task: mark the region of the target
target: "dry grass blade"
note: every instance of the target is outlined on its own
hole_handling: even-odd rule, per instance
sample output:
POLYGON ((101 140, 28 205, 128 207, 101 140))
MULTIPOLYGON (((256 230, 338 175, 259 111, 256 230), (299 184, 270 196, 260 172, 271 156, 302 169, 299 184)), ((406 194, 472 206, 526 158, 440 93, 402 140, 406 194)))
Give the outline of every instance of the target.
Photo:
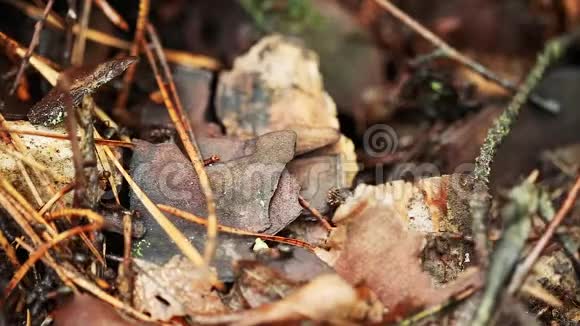
MULTIPOLYGON (((501 87, 513 93, 518 91, 518 86, 506 79, 502 78, 481 64, 463 54, 451 46, 398 8, 392 4, 390 0, 375 0, 379 5, 410 28, 420 35, 432 44, 446 56, 454 60, 475 72, 482 77, 495 83, 501 87)), ((533 94, 530 94, 530 101, 548 111, 556 114, 560 109, 558 103, 540 97, 533 94)))
POLYGON ((123 176, 129 185, 129 186, 138 198, 148 210, 157 222, 174 242, 183 253, 187 257, 197 266, 202 267, 206 265, 201 255, 182 233, 177 229, 147 196, 135 182, 123 167, 112 152, 111 150, 105 147, 105 152, 110 159, 123 176))
POLYGON ((29 222, 34 221, 44 226, 45 230, 51 235, 49 236, 55 236, 57 233, 55 229, 49 224, 46 221, 30 204, 5 178, 1 177, 0 180, 0 187, 20 206, 20 211, 25 212, 25 216, 29 222))
MULTIPOLYGON (((66 179, 63 176, 55 174, 50 168, 43 164, 38 162, 34 158, 11 149, 6 148, 2 148, 1 151, 16 159, 21 161, 35 170, 43 172, 49 174, 55 180, 61 182, 66 179)), ((44 205, 44 201, 43 203, 42 200, 38 203, 41 205, 44 205)), ((28 173, 26 173, 25 178, 29 178, 28 173)))
POLYGON ((101 10, 110 21, 115 25, 125 31, 128 31, 129 27, 127 23, 119 13, 105 0, 94 0, 95 3, 101 10))
MULTIPOLYGON (((69 140, 70 138, 69 134, 63 134, 52 132, 43 131, 37 130, 25 130, 9 128, 4 128, 0 127, 0 131, 12 133, 16 135, 27 135, 38 136, 56 139, 63 140, 69 140)), ((104 139, 100 138, 96 138, 95 141, 98 145, 103 145, 115 147, 133 148, 134 146, 132 143, 124 141, 104 139)))
POLYGON ((40 34, 44 24, 44 22, 49 14, 54 3, 54 0, 49 0, 46 5, 42 15, 40 19, 36 22, 35 27, 32 38, 28 47, 22 59, 19 67, 12 87, 9 93, 13 94, 18 87, 23 74, 28 64, 28 61, 39 42, 40 34))
MULTIPOLYGON (((86 279, 75 270, 57 265, 54 261, 43 258, 43 261, 52 268, 56 270, 62 270, 64 277, 85 290, 103 301, 135 318, 145 322, 155 322, 151 318, 128 305, 102 290, 97 286, 86 279)), ((18 241, 19 245, 26 250, 33 253, 33 248, 27 244, 21 241, 18 241)))
POLYGON ((153 71, 164 101, 172 121, 175 126, 179 136, 198 176, 202 191, 206 199, 208 215, 207 234, 207 239, 204 254, 205 262, 209 265, 214 256, 217 245, 217 223, 216 206, 208 176, 205 170, 203 159, 188 120, 185 116, 168 66, 163 53, 162 48, 153 26, 149 24, 147 27, 148 33, 152 41, 163 70, 164 80, 158 68, 153 54, 144 40, 142 46, 147 56, 153 71), (167 86, 169 83, 169 90, 167 86))
POLYGON ((85 216, 92 220, 93 224, 75 227, 60 233, 49 241, 39 246, 37 250, 32 253, 27 260, 13 276, 4 291, 4 298, 8 297, 12 291, 26 274, 31 267, 45 255, 50 248, 63 241, 73 236, 81 233, 94 231, 101 228, 104 220, 100 215, 90 210, 76 209, 66 209, 59 212, 52 214, 51 217, 70 216, 85 216))
POLYGON ((2 230, 0 228, 0 248, 4 250, 5 254, 12 265, 16 270, 20 267, 20 263, 16 255, 16 252, 8 240, 5 236, 2 230))
POLYGON ((70 183, 64 187, 60 190, 42 206, 38 214, 43 215, 49 211, 57 201, 64 197, 64 195, 71 191, 74 187, 74 183, 70 183))
MULTIPOLYGON (((188 52, 170 49, 165 49, 164 51, 169 61, 193 68, 200 68, 212 70, 216 70, 221 67, 221 63, 215 59, 207 56, 192 54, 188 52)), ((100 44, 124 50, 130 50, 131 46, 131 42, 126 41, 97 30, 88 28, 86 32, 87 39, 100 44)), ((31 17, 36 17, 40 15, 42 10, 28 3, 18 0, 0 0, 9 3, 26 14, 31 17)), ((62 19, 53 13, 51 13, 46 20, 47 26, 61 30, 66 29, 62 19)), ((73 33, 79 33, 79 26, 77 25, 73 26, 73 33)))
MULTIPOLYGON (((257 237, 263 240, 286 244, 303 248, 312 252, 315 250, 315 246, 301 240, 266 234, 259 233, 243 230, 228 226, 218 224, 217 229, 221 232, 247 236, 257 237)), ((207 225, 208 221, 203 218, 176 208, 170 206, 159 204, 158 206, 161 210, 183 219, 202 225, 207 225)))
POLYGON ((76 39, 74 44, 72 53, 71 60, 72 65, 80 65, 83 63, 86 44, 87 33, 88 25, 92 4, 92 0, 84 0, 83 5, 83 9, 79 27, 79 31, 76 39))
POLYGON ((303 197, 299 195, 298 199, 301 206, 309 211, 321 224, 327 231, 331 231, 333 228, 330 224, 318 210, 310 205, 303 197))
MULTIPOLYGON (((114 108, 114 112, 116 116, 123 118, 123 120, 129 121, 128 113, 126 106, 138 63, 135 63, 128 68, 123 79, 123 87, 117 98, 114 108)), ((133 41, 129 51, 129 55, 135 57, 139 55, 139 46, 144 37, 144 32, 148 19, 150 7, 150 0, 140 0, 139 5, 138 16, 136 24, 136 28, 133 41)))
MULTIPOLYGON (((33 53, 29 60, 30 64, 42 74, 45 79, 52 85, 56 85, 58 78, 59 73, 55 70, 47 63, 45 59, 38 56, 33 53)), ((25 48, 4 33, 0 32, 0 44, 7 49, 9 53, 13 53, 18 56, 22 58, 24 57, 26 52, 25 48)))
MULTIPOLYGON (((27 237, 37 246, 41 246, 43 242, 41 239, 36 233, 30 224, 32 218, 23 214, 25 210, 18 207, 17 203, 10 199, 10 195, 5 190, 0 188, 0 205, 12 218, 22 230, 27 237)), ((47 254, 45 258, 49 262, 56 265, 54 269, 64 283, 70 286, 74 289, 74 287, 70 281, 65 277, 61 268, 53 262, 55 261, 50 254, 47 254)), ((4 299, 0 299, 0 307, 3 300, 4 299)), ((0 178, 3 182, 5 178, 0 178)), ((50 240, 50 237, 46 238, 50 240)))

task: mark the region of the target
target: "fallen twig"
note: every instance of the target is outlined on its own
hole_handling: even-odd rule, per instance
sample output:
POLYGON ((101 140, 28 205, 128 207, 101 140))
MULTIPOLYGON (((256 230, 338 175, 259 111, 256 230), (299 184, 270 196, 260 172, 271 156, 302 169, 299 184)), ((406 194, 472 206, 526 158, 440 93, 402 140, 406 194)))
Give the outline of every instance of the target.
POLYGON ((4 297, 7 298, 12 291, 33 265, 45 255, 50 248, 64 240, 81 233, 93 231, 100 229, 103 223, 103 218, 98 214, 90 210, 76 209, 65 209, 61 211, 53 213, 50 217, 73 216, 84 216, 92 220, 94 222, 88 225, 78 226, 60 233, 55 236, 54 238, 38 247, 29 257, 25 263, 21 266, 19 270, 15 272, 12 278, 4 290, 4 297))
POLYGON ((36 22, 35 27, 32 38, 19 66, 14 82, 9 92, 12 95, 18 87, 23 74, 28 64, 28 62, 34 50, 39 43, 40 33, 43 27, 45 21, 54 3, 54 0, 49 0, 46 5, 44 9, 43 13, 40 19, 36 22))
POLYGON ((508 292, 512 294, 516 293, 523 283, 529 272, 545 248, 557 229, 576 202, 576 199, 580 190, 580 176, 578 176, 572 188, 568 194, 563 204, 557 213, 547 226, 545 231, 532 250, 527 256, 525 260, 519 265, 515 272, 508 290, 508 292))
MULTIPOLYGON (((481 64, 463 54, 454 48, 395 6, 388 0, 374 0, 381 6, 391 14, 428 41, 436 47, 436 51, 433 53, 437 56, 446 56, 456 61, 470 69, 484 78, 493 82, 512 93, 520 92, 518 86, 512 82, 506 79, 500 77, 490 70, 481 64)), ((557 102, 545 99, 532 93, 529 97, 534 104, 550 112, 555 113, 559 112, 560 108, 557 102)))
POLYGON ((79 28, 79 32, 75 41, 72 52, 71 61, 71 65, 78 66, 82 64, 84 60, 84 55, 86 46, 86 42, 88 25, 92 4, 92 0, 84 0, 82 10, 82 15, 80 21, 79 28))
POLYGON ((548 66, 560 58, 566 49, 577 36, 576 32, 553 40, 549 41, 543 52, 539 54, 535 65, 518 92, 505 110, 495 121, 493 125, 489 130, 483 144, 480 149, 480 153, 476 159, 475 166, 473 174, 474 178, 474 193, 470 201, 470 206, 473 219, 472 231, 474 235, 477 254, 481 264, 485 266, 488 261, 488 245, 486 220, 489 207, 490 195, 489 197, 488 187, 491 165, 498 147, 504 139, 509 133, 529 95, 534 87, 538 84, 548 66))
POLYGON ((217 223, 216 206, 208 176, 205 170, 203 160, 189 121, 185 115, 163 52, 160 42, 152 25, 148 24, 147 28, 148 34, 152 41, 157 57, 161 63, 162 72, 159 71, 153 54, 144 39, 142 46, 150 63, 171 119, 175 126, 181 141, 199 179, 201 189, 206 199, 208 215, 207 234, 207 238, 204 253, 204 261, 209 265, 215 253, 217 245, 217 223))
POLYGON ((531 219, 537 212, 539 204, 539 191, 534 184, 538 172, 534 171, 530 177, 520 185, 511 190, 510 195, 510 201, 503 209, 501 214, 506 226, 501 238, 498 243, 494 252, 489 270, 486 276, 486 280, 484 292, 475 314, 470 325, 479 326, 483 326, 487 325, 493 316, 493 313, 498 305, 505 290, 505 285, 509 278, 523 250, 531 228, 531 219))
POLYGON ((119 13, 105 0, 94 0, 95 3, 101 10, 110 21, 115 25, 125 31, 128 31, 129 27, 127 23, 119 13))
MULTIPOLYGON (((10 128, 4 128, 0 127, 0 131, 12 133, 16 135, 27 135, 44 137, 62 140, 70 140, 70 135, 66 134, 62 134, 54 132, 43 131, 37 130, 26 130, 10 128)), ((124 141, 104 139, 102 138, 96 138, 95 141, 98 145, 105 145, 115 147, 133 148, 134 146, 132 143, 124 141)))
MULTIPOLYGON (((256 237, 263 240, 281 243, 303 248, 312 252, 314 251, 315 247, 308 243, 301 240, 266 234, 259 233, 243 230, 236 228, 219 224, 216 227, 221 232, 256 237)), ((161 204, 157 204, 161 210, 183 219, 202 225, 207 225, 208 223, 207 219, 202 218, 188 212, 169 206, 161 204)))
POLYGON ((299 195, 298 198, 300 205, 311 213, 321 224, 327 231, 331 231, 333 228, 330 224, 318 210, 310 205, 303 197, 299 195))
MULTIPOLYGON (((126 107, 137 66, 137 62, 126 70, 123 79, 123 86, 117 98, 113 111, 115 115, 121 118, 125 121, 130 121, 126 107)), ((135 32, 133 41, 130 48, 129 55, 135 58, 139 53, 139 47, 144 36, 145 27, 147 23, 150 9, 150 4, 149 0, 140 0, 135 32)))

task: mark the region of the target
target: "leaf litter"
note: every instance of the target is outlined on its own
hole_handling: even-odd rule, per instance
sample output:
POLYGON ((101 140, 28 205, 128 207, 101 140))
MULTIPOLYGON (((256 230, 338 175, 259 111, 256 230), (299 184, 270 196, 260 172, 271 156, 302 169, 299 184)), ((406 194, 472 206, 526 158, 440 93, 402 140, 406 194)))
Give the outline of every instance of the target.
MULTIPOLYGON (((577 304, 578 267, 576 217, 575 151, 542 147, 543 155, 525 154, 542 162, 523 184, 534 193, 533 200, 522 195, 524 187, 511 181, 511 191, 498 192, 488 181, 493 157, 526 99, 544 111, 563 114, 567 124, 567 98, 554 100, 531 91, 545 71, 578 36, 573 31, 550 42, 521 89, 480 63, 519 79, 530 58, 515 56, 500 45, 497 54, 466 48, 472 59, 438 37, 452 35, 460 24, 470 30, 469 12, 455 2, 441 10, 427 10, 411 1, 403 7, 440 35, 436 35, 387 0, 363 1, 359 9, 349 4, 290 2, 267 9, 253 0, 233 5, 220 0, 214 6, 185 2, 160 3, 140 0, 138 8, 101 1, 42 8, 18 0, 1 5, 31 17, 42 14, 29 48, 20 45, 19 24, 9 19, 0 40, 5 55, 0 60, 0 175, 0 282, 6 295, 0 302, 0 322, 18 325, 135 324, 225 324, 240 325, 313 323, 330 324, 441 323, 486 325, 495 322, 563 324, 580 321, 577 304), (195 26, 175 18, 183 13, 186 22, 199 9, 207 19, 216 16, 229 32, 209 27, 215 42, 195 37, 195 26), (172 36, 176 27, 208 47, 199 49, 172 36), (137 17, 132 43, 114 37, 114 29, 132 30, 131 17, 137 17), (436 47, 435 52, 412 58, 426 48, 408 33, 415 32, 436 47), (61 54, 47 48, 45 38, 58 39, 61 54), (506 114, 499 111, 517 90, 506 114), (357 58, 352 66, 333 58, 357 58), (475 170, 458 168, 475 159, 475 170), (96 20, 90 10, 101 10, 104 18, 96 20), (163 49, 165 41, 183 51, 163 49), (90 170, 92 174, 88 185, 82 176, 90 170), (440 64, 441 57, 451 59, 452 65, 440 64), (97 196, 82 196, 90 188, 97 196), (123 49, 113 54, 107 47, 123 49)), ((570 31, 578 15, 568 1, 558 15, 570 31)), ((487 4, 491 20, 501 21, 501 5, 487 4)), ((517 166, 507 174, 525 176, 530 172, 517 166)), ((552 143, 568 143, 571 137, 555 138, 552 143)), ((519 10, 536 18, 535 8, 519 10)))

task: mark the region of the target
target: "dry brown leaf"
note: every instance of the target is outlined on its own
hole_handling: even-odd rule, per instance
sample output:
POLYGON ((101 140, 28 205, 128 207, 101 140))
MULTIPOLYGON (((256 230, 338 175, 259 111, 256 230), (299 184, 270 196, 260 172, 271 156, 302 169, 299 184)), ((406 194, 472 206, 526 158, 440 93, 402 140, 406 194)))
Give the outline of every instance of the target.
POLYGON ((335 213, 334 222, 338 225, 329 238, 330 251, 318 250, 319 257, 334 267, 337 273, 353 284, 365 284, 376 293, 386 307, 401 314, 429 305, 439 303, 475 280, 468 279, 453 283, 443 288, 435 288, 433 278, 424 271, 419 257, 425 242, 424 232, 436 232, 452 229, 463 231, 464 225, 451 223, 458 222, 448 218, 458 212, 449 213, 447 195, 442 196, 443 192, 447 194, 449 190, 447 182, 453 178, 446 177, 423 179, 415 185, 401 181, 378 186, 359 185, 355 192, 335 213))
POLYGON ((200 314, 211 314, 224 313, 226 309, 217 293, 212 290, 211 279, 207 270, 197 268, 186 258, 182 256, 175 256, 164 265, 160 266, 138 259, 133 262, 137 265, 134 293, 134 305, 138 310, 149 313, 151 317, 158 320, 167 321, 173 317, 200 314))
MULTIPOLYGON (((222 138, 200 138, 199 143, 203 157, 217 155, 221 161, 206 168, 215 196, 219 223, 245 230, 273 234, 278 232, 300 215, 302 208, 298 203, 299 186, 294 177, 285 170, 285 164, 293 157, 295 134, 289 130, 267 134, 253 140, 243 141, 222 138)), ((161 144, 155 145, 140 141, 135 141, 136 146, 132 163, 132 173, 136 181, 155 203, 169 205, 202 216, 206 215, 206 202, 201 192, 197 177, 191 165, 175 144, 161 144)), ((131 208, 140 210, 143 214, 143 220, 147 230, 144 238, 134 243, 135 253, 139 257, 162 265, 178 251, 152 218, 142 207, 141 202, 132 196, 131 208)), ((228 234, 220 234, 218 241, 218 252, 214 261, 221 278, 229 279, 233 276, 231 266, 232 260, 252 258, 251 246, 254 239, 228 234)), ((171 221, 200 249, 205 243, 206 228, 184 220, 170 217, 171 221)))
POLYGON ((253 261, 240 261, 236 263, 236 268, 238 272, 238 276, 229 296, 234 299, 233 301, 243 306, 241 307, 231 307, 236 310, 240 308, 256 308, 264 304, 271 303, 285 297, 299 286, 299 284, 290 280, 275 270, 263 264, 253 261))
POLYGON ((320 322, 324 321, 339 324, 347 324, 360 323, 365 321, 378 322, 382 316, 382 306, 377 302, 362 296, 358 291, 337 275, 330 274, 320 276, 298 289, 282 300, 265 305, 258 309, 242 312, 233 324, 239 326, 266 324, 295 321, 307 319, 320 322))
POLYGON ((315 53, 304 48, 295 41, 281 36, 270 36, 263 39, 251 49, 247 54, 236 59, 233 70, 222 74, 219 83, 216 103, 218 116, 226 128, 228 134, 240 137, 249 137, 261 135, 273 131, 289 129, 294 131, 298 134, 296 152, 300 154, 337 142, 340 138, 339 125, 336 115, 336 107, 333 101, 323 88, 322 79, 318 67, 318 59, 315 53))
POLYGON ((328 191, 332 188, 350 188, 358 171, 358 167, 357 160, 352 141, 342 134, 340 140, 334 144, 326 146, 292 160, 288 165, 288 169, 297 179, 301 187, 300 194, 315 208, 323 214, 327 212, 329 208, 327 203, 328 191))
POLYGON ((79 325, 90 326, 125 326, 152 325, 148 323, 134 321, 120 314, 110 305, 90 295, 77 293, 70 300, 53 312, 54 322, 55 326, 75 326, 79 325))
MULTIPOLYGON (((7 121, 5 124, 8 129, 16 131, 12 135, 19 138, 26 149, 25 153, 17 152, 5 143, 0 142, 0 171, 17 189, 22 194, 32 203, 34 198, 18 166, 18 162, 24 162, 24 166, 31 166, 34 170, 46 172, 50 177, 52 185, 55 189, 61 189, 72 183, 74 176, 74 170, 72 160, 73 153, 68 139, 56 139, 40 136, 24 134, 16 136, 19 130, 26 131, 35 131, 56 133, 66 135, 66 131, 63 126, 50 127, 46 127, 39 125, 33 125, 26 121, 7 121), (20 161, 22 157, 25 161, 20 161)), ((36 177, 36 173, 31 173, 30 176, 37 186, 42 184, 36 177)), ((119 174, 115 171, 110 171, 119 185, 121 181, 119 174)), ((64 197, 67 202, 72 201, 72 194, 69 194, 64 197)), ((103 164, 98 164, 99 173, 103 171, 103 164)), ((47 201, 50 198, 42 198, 47 201)))

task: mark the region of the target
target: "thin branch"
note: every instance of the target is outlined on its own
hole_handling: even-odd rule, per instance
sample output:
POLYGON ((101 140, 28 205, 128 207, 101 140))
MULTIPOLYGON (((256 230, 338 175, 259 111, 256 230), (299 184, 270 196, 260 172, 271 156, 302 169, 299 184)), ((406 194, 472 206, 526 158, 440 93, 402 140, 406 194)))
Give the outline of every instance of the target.
MULTIPOLYGON (((204 55, 193 54, 189 52, 172 49, 164 49, 168 61, 194 68, 201 68, 211 70, 216 70, 221 67, 221 63, 215 59, 204 55)), ((86 32, 87 39, 100 44, 124 50, 130 50, 131 46, 131 42, 121 39, 97 30, 88 28, 86 32)), ((40 15, 41 9, 20 0, 0 0, 0 2, 5 2, 9 3, 29 16, 34 17, 40 15)), ((48 27, 63 30, 65 27, 62 19, 52 12, 48 17, 46 21, 48 27)), ((72 33, 79 33, 79 25, 74 25, 72 29, 72 33)))
POLYGON ((7 298, 15 287, 26 274, 31 267, 46 254, 48 250, 57 244, 75 235, 100 229, 103 224, 104 219, 98 214, 90 210, 83 210, 65 209, 65 210, 52 214, 51 217, 68 216, 85 216, 91 219, 93 223, 88 225, 78 226, 60 233, 50 240, 39 246, 35 252, 31 253, 27 260, 14 275, 4 290, 4 297, 7 298))
POLYGON ((531 219, 537 212, 539 204, 539 191, 537 187, 534 183, 538 174, 535 170, 526 181, 511 190, 509 196, 510 202, 503 207, 501 216, 506 226, 493 254, 492 261, 486 276, 485 288, 480 302, 470 324, 474 326, 484 326, 488 324, 497 308, 506 289, 506 285, 519 259, 524 248, 531 229, 531 219))
POLYGON ((330 224, 318 210, 310 205, 308 201, 301 196, 299 194, 298 198, 299 202, 302 207, 310 212, 321 224, 327 231, 331 231, 333 228, 330 224))
MULTIPOLYGON (((512 82, 499 76, 481 64, 463 54, 451 46, 394 5, 388 0, 375 0, 377 3, 392 15, 424 38, 438 49, 444 53, 444 55, 456 61, 470 69, 484 78, 493 82, 512 93, 518 92, 518 86, 512 82)), ((530 99, 534 104, 550 112, 555 113, 559 112, 560 108, 558 103, 554 101, 548 100, 534 94, 530 94, 530 99)))
POLYGON ((77 193, 75 191, 75 200, 84 208, 93 208, 97 203, 99 195, 98 194, 98 179, 97 158, 95 152, 94 124, 93 103, 92 96, 85 95, 81 104, 76 112, 77 114, 77 122, 82 132, 81 134, 80 149, 81 159, 83 163, 82 170, 83 177, 86 181, 86 187, 84 190, 84 194, 80 197, 76 197, 77 193))
POLYGON ((515 272, 508 290, 509 293, 514 294, 522 285, 529 272, 543 251, 561 223, 574 205, 580 189, 580 176, 578 176, 572 188, 568 194, 563 204, 553 219, 551 220, 542 236, 538 241, 532 250, 527 256, 523 263, 519 265, 515 272))
POLYGON ((46 5, 42 15, 40 19, 36 22, 35 27, 32 38, 26 51, 22 59, 15 78, 14 83, 11 88, 9 93, 13 95, 16 89, 17 89, 23 74, 28 64, 30 58, 35 49, 39 42, 40 34, 46 19, 51 10, 55 0, 49 0, 46 5))
POLYGON ((185 115, 178 95, 160 44, 153 27, 149 24, 147 27, 148 32, 152 40, 163 69, 164 81, 158 68, 152 52, 149 48, 144 39, 142 46, 150 63, 171 119, 175 126, 182 143, 199 179, 202 191, 205 196, 208 214, 207 239, 204 254, 204 261, 209 265, 215 253, 217 245, 217 223, 216 206, 208 176, 205 170, 203 160, 189 121, 185 115), (167 84, 170 85, 168 90, 167 84))
POLYGON ((128 31, 129 27, 127 23, 119 13, 105 0, 94 0, 95 3, 112 23, 121 29, 125 31, 128 31))
MULTIPOLYGON (((12 133, 16 135, 27 135, 44 137, 62 140, 70 140, 70 134, 62 134, 54 132, 43 131, 39 130, 25 130, 10 128, 6 128, 0 127, 0 131, 12 133)), ((112 140, 100 138, 96 138, 95 141, 98 145, 105 145, 115 147, 134 148, 133 144, 129 142, 116 140, 112 140)))
MULTIPOLYGON (((239 235, 250 236, 262 239, 263 240, 286 244, 303 248, 309 251, 314 252, 315 246, 301 240, 272 235, 253 232, 219 224, 218 223, 217 228, 221 232, 239 235)), ((207 226, 208 224, 208 220, 190 213, 168 205, 158 204, 157 206, 163 211, 178 217, 194 223, 207 226)))
MULTIPOLYGON (((123 87, 118 95, 117 100, 113 109, 115 116, 119 117, 126 121, 130 121, 128 114, 127 108, 126 108, 132 83, 136 72, 138 62, 128 68, 123 78, 123 87)), ((150 0, 140 0, 139 5, 138 16, 136 24, 136 28, 133 41, 130 48, 129 55, 135 58, 139 53, 139 46, 144 37, 145 26, 146 26, 148 19, 150 7, 150 0)))
POLYGON ((509 133, 529 95, 542 78, 545 71, 550 65, 561 57, 564 51, 577 36, 577 34, 574 33, 549 41, 544 50, 538 57, 536 63, 518 92, 505 110, 495 121, 493 125, 489 130, 483 144, 480 149, 480 153, 476 159, 475 166, 473 174, 474 178, 474 192, 470 202, 470 207, 473 219, 472 231, 474 236, 476 251, 481 264, 486 267, 488 260, 488 251, 487 226, 486 221, 490 203, 490 197, 488 189, 489 178, 491 170, 491 165, 498 147, 509 133))
POLYGON ((74 66, 79 66, 83 64, 86 45, 87 32, 90 15, 92 4, 92 0, 84 0, 82 14, 79 27, 79 32, 75 41, 73 48, 71 59, 71 64, 74 66))

